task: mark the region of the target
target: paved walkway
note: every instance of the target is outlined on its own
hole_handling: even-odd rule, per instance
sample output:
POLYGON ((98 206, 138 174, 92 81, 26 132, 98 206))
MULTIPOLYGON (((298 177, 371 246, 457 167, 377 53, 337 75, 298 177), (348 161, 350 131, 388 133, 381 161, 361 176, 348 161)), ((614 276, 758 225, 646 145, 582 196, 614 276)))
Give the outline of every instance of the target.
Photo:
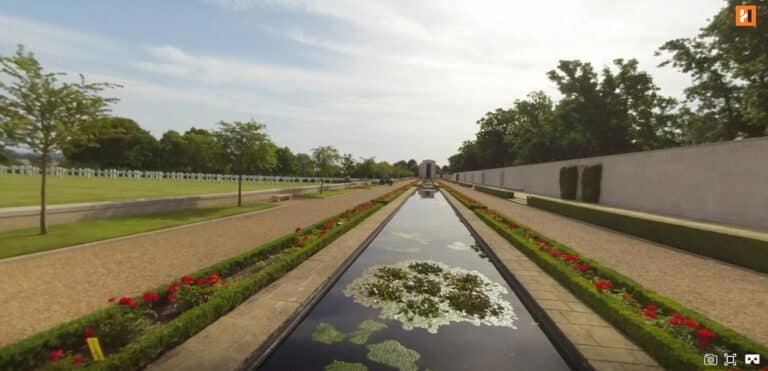
POLYGON ((767 346, 768 343, 768 276, 757 272, 641 239, 531 207, 518 204, 467 188, 458 189, 482 203, 576 250, 586 256, 602 263, 635 280, 648 288, 673 299, 767 346))
POLYGON ((7 280, 0 287, 0 346, 4 345, 107 305, 107 297, 139 293, 143 290, 154 287, 224 259, 238 254, 290 232, 298 226, 305 226, 396 189, 396 185, 392 187, 382 186, 350 192, 326 199, 300 199, 283 202, 281 207, 195 225, 115 240, 108 240, 79 248, 62 250, 49 254, 0 262, 0 276, 7 280))
POLYGON ((451 195, 445 195, 455 206, 505 266, 526 289, 556 325, 569 339, 592 367, 599 371, 649 371, 662 369, 647 353, 633 343, 615 328, 586 306, 582 302, 481 220, 471 211, 459 203, 451 195))
POLYGON ((412 192, 408 192, 389 204, 285 275, 271 284, 182 344, 167 353, 147 367, 147 371, 172 370, 204 371, 209 370, 232 370, 240 368, 253 353, 263 351, 303 307, 341 267, 342 263, 355 252, 360 245, 412 192))

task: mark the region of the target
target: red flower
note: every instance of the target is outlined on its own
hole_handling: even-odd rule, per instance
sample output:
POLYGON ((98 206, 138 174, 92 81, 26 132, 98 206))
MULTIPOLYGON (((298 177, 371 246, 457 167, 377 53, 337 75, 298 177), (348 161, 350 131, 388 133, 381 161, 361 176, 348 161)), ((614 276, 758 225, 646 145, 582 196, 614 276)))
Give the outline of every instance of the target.
POLYGON ((508 222, 508 228, 510 229, 514 229, 518 226, 514 223, 510 222, 509 224, 508 222))
POLYGON ((588 264, 587 264, 581 263, 583 264, 577 264, 575 267, 575 269, 581 272, 583 272, 589 269, 590 268, 588 264))
POLYGON ((294 241, 294 245, 300 247, 302 245, 302 241, 301 239, 297 237, 294 241))
POLYGON ((673 317, 682 321, 684 319, 684 315, 678 312, 674 312, 672 315, 673 317))
POLYGON ((186 275, 182 277, 181 280, 182 285, 190 285, 194 283, 195 282, 195 278, 191 276, 187 275, 186 275))
POLYGON ((210 283, 208 279, 206 278, 200 278, 196 280, 196 284, 199 286, 204 286, 209 284, 210 283))
POLYGON ((570 262, 578 260, 580 258, 575 254, 568 254, 562 257, 565 262, 570 262))
POLYGON ((544 245, 540 245, 539 248, 540 251, 549 252, 550 250, 550 248, 548 246, 544 245))
POLYGON ((219 274, 218 272, 213 272, 215 273, 211 273, 208 277, 208 282, 209 280, 210 284, 214 284, 218 283, 220 279, 219 274))
POLYGON ((598 291, 603 291, 603 290, 612 288, 612 282, 608 280, 597 280, 596 282, 595 280, 595 285, 598 291))
POLYGON ((168 294, 167 299, 169 302, 173 303, 177 301, 177 297, 176 294, 168 294))
POLYGON ((132 303, 128 304, 129 308, 132 309, 136 309, 138 306, 139 305, 135 302, 130 302, 132 303))
POLYGON ((677 326, 681 324, 682 322, 681 318, 671 317, 668 319, 668 323, 672 325, 677 326))
POLYGON ((144 302, 151 303, 157 302, 159 300, 159 296, 157 293, 151 292, 147 292, 143 294, 142 298, 144 302))
POLYGON ((552 250, 550 254, 554 257, 560 257, 558 256, 562 255, 562 251, 555 249, 553 250, 552 250))
POLYGON ((167 290, 169 294, 173 294, 177 292, 178 291, 180 287, 180 283, 178 282, 172 282, 169 286, 167 290))
POLYGON ((82 335, 83 340, 85 341, 86 339, 94 336, 95 330, 91 327, 87 327, 85 328, 84 329, 82 335))
POLYGON ((684 319, 683 322, 684 325, 692 329, 698 329, 699 327, 699 323, 694 320, 690 319, 684 319))
POLYGON ((116 299, 116 297, 110 297, 109 299, 108 297, 108 302, 110 302, 110 303, 115 301, 116 299))
POLYGON ((124 296, 120 298, 118 302, 118 305, 129 305, 135 301, 130 297, 124 296))
POLYGON ((84 358, 83 356, 78 354, 79 355, 75 355, 72 359, 72 365, 78 365, 84 363, 84 358))
POLYGON ((643 310, 643 314, 647 317, 651 319, 653 319, 657 317, 657 315, 655 311, 650 309, 647 309, 647 308, 643 310))
POLYGON ((711 340, 716 337, 716 334, 712 331, 705 328, 702 328, 698 330, 697 334, 698 338, 697 341, 697 345, 701 348, 706 348, 711 340))
POLYGON ((646 307, 646 309, 651 310, 655 312, 658 308, 659 307, 655 304, 648 304, 646 307))
POLYGON ((57 361, 64 356, 64 350, 61 348, 57 348, 50 353, 48 359, 51 361, 57 361))

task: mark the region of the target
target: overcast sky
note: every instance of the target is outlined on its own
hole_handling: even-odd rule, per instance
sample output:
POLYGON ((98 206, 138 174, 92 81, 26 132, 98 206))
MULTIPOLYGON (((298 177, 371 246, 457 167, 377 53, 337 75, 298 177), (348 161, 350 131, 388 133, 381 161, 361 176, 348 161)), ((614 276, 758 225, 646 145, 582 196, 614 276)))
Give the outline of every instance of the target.
POLYGON ((88 79, 105 80, 125 85, 112 94, 122 99, 114 108, 115 114, 131 117, 158 137, 168 129, 183 132, 192 126, 214 129, 216 121, 255 119, 264 123, 274 141, 301 153, 320 145, 335 145, 341 152, 390 161, 431 158, 443 164, 464 140, 472 138, 477 129, 476 121, 487 111, 506 106, 533 90, 543 90, 557 97, 545 74, 561 59, 583 59, 600 68, 616 58, 638 58, 643 69, 651 71, 665 94, 679 96, 690 79, 672 70, 654 67, 663 60, 652 53, 668 39, 693 36, 726 2, 717 0, 564 0, 560 1, 338 0, 323 1, 289 0, 128 1, 42 1, 4 0, 0 4, 0 55, 13 54, 16 44, 23 43, 51 70, 84 73, 88 79))

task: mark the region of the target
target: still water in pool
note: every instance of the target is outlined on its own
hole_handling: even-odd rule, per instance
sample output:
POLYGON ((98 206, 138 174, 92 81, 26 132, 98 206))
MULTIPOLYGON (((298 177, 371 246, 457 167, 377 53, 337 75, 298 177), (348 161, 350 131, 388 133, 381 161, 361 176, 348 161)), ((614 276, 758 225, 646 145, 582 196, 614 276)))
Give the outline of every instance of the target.
POLYGON ((261 366, 262 370, 568 370, 568 366, 491 262, 478 248, 475 240, 440 192, 424 198, 417 193, 411 196, 380 233, 295 329, 261 366))

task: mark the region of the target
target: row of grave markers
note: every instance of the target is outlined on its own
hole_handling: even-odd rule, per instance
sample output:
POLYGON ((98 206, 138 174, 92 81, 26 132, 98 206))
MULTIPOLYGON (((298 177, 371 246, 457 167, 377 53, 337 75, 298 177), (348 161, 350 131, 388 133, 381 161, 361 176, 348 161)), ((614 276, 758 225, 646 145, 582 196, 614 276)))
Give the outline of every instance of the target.
MULTIPOLYGON (((132 179, 175 180, 207 181, 224 182, 233 182, 238 180, 238 176, 233 174, 220 174, 152 171, 109 169, 51 167, 47 173, 52 176, 74 176, 92 178, 96 177, 117 179, 122 178, 132 179)), ((242 181, 254 183, 287 182, 298 183, 319 183, 321 179, 325 182, 344 182, 346 178, 330 178, 308 177, 250 175, 249 175, 244 175, 242 181)), ((16 165, 6 166, 0 165, 0 175, 40 175, 39 167, 28 165, 16 165)))

